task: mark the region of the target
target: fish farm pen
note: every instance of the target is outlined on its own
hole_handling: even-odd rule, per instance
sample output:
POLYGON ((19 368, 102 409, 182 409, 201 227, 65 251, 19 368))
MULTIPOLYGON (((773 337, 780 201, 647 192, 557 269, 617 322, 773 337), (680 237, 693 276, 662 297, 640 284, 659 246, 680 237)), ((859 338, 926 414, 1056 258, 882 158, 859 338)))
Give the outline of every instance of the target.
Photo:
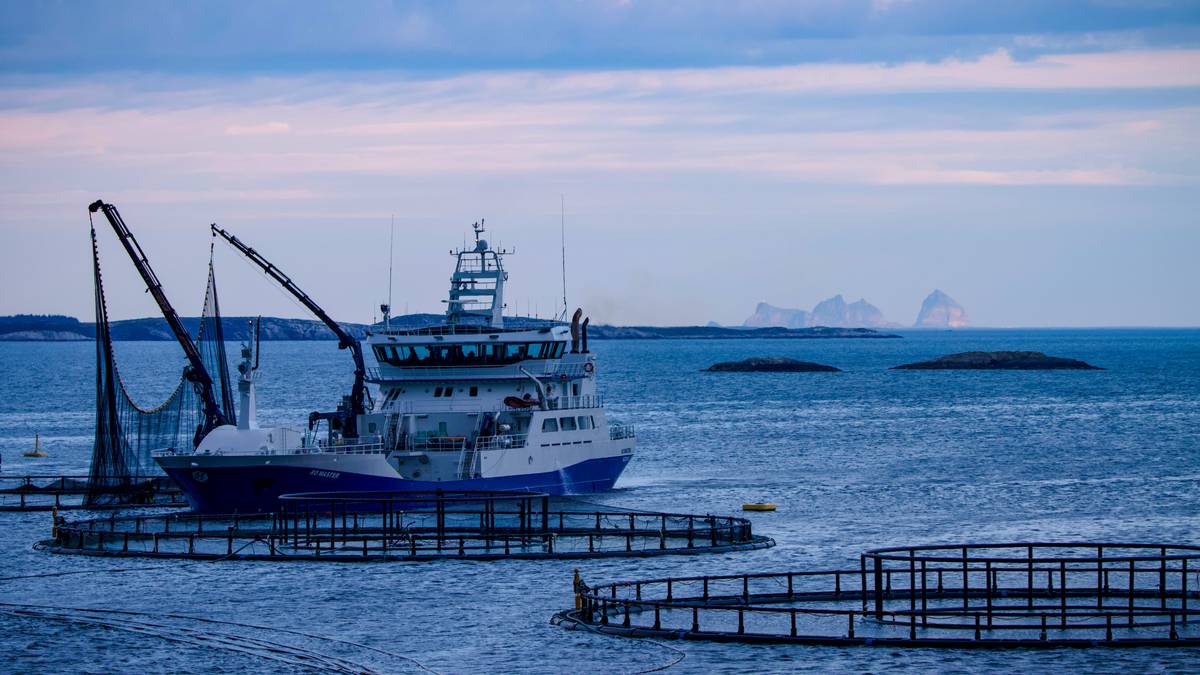
POLYGON ((248 516, 183 513, 99 518, 74 522, 57 521, 48 549, 56 553, 115 556, 206 559, 364 561, 459 559, 630 557, 736 551, 772 547, 773 539, 753 534, 750 521, 739 517, 630 511, 529 492, 441 492, 365 492, 297 494, 280 497, 280 509, 273 514, 248 516))
POLYGON ((187 507, 187 502, 177 484, 167 477, 148 477, 135 481, 113 482, 99 484, 92 482, 89 476, 41 475, 0 476, 0 512, 13 511, 35 511, 126 508, 139 507, 187 507))
POLYGON ((579 580, 576 585, 576 608, 555 615, 554 624, 618 636, 727 642, 965 648, 1200 646, 1199 592, 1200 546, 1114 543, 1008 543, 905 547, 872 550, 861 556, 858 569, 665 578, 588 586, 579 580))

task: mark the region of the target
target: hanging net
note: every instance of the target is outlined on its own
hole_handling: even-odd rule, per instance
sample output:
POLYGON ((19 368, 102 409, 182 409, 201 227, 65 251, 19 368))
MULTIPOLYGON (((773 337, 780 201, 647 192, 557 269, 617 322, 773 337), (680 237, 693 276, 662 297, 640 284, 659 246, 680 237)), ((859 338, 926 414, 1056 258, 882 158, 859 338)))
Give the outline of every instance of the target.
MULTIPOLYGON (((220 311, 212 261, 212 249, 210 245, 210 262, 205 300, 197 334, 197 345, 203 364, 213 379, 214 398, 224 413, 230 425, 237 425, 234 392, 231 386, 220 311)), ((197 402, 199 412, 203 410, 202 404, 197 402)))
MULTIPOLYGON (((95 436, 89 479, 88 505, 96 505, 135 501, 147 496, 151 479, 164 475, 150 456, 153 451, 170 449, 191 451, 198 440, 196 436, 204 421, 203 402, 198 386, 181 375, 179 383, 165 401, 153 408, 142 408, 132 399, 122 383, 115 360, 110 325, 108 320, 95 229, 91 232, 93 248, 96 323, 97 413, 95 436)), ((197 336, 197 345, 205 367, 213 380, 213 395, 231 424, 236 422, 212 263, 210 258, 208 281, 203 311, 197 336)))

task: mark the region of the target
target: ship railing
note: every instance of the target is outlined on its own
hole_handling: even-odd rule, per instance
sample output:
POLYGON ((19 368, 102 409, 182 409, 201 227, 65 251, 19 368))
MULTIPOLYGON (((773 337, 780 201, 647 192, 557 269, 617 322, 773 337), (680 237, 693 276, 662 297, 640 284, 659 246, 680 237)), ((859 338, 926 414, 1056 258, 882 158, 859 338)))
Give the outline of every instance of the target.
POLYGON ((611 425, 609 429, 610 439, 613 440, 618 440, 636 437, 634 426, 629 424, 625 425, 611 425))
POLYGON ((411 450, 433 452, 462 452, 469 449, 480 450, 491 450, 526 447, 528 438, 528 434, 510 434, 506 435, 478 437, 472 444, 468 439, 461 437, 451 437, 439 436, 416 439, 407 446, 411 450))
MULTIPOLYGON (((299 455, 308 454, 377 454, 386 452, 382 437, 378 435, 362 437, 352 443, 338 442, 331 443, 325 440, 314 440, 313 435, 307 435, 304 443, 299 447, 254 452, 232 453, 223 453, 227 454, 299 455)), ((215 454, 223 454, 219 452, 215 454)))
MULTIPOLYGON (((514 409, 504 405, 486 404, 468 399, 458 400, 443 400, 408 401, 391 404, 385 412, 400 414, 417 414, 447 412, 490 413, 512 412, 514 409)), ((583 395, 581 396, 558 397, 547 401, 547 410, 591 409, 602 408, 604 404, 602 397, 595 395, 583 395)))
POLYGON ((385 372, 379 367, 367 368, 367 379, 373 382, 452 379, 526 379, 525 375, 519 371, 519 366, 524 367, 535 375, 541 377, 563 379, 576 379, 584 377, 586 373, 584 363, 558 364, 548 360, 542 360, 544 365, 538 364, 538 360, 530 359, 511 364, 487 366, 474 365, 452 366, 430 366, 394 367, 385 372))
POLYGON ((426 438, 414 439, 407 446, 409 450, 424 451, 432 451, 461 452, 465 450, 468 446, 466 437, 431 436, 426 438))
MULTIPOLYGON (((478 254, 473 250, 463 251, 464 256, 460 257, 456 269, 456 273, 463 272, 471 273, 488 272, 498 272, 502 271, 496 265, 494 261, 488 260, 478 257, 469 257, 478 254)), ((484 283, 484 279, 477 280, 473 279, 469 282, 484 283)), ((465 285, 465 281, 460 283, 465 285)), ((494 279, 491 283, 495 283, 494 279)))
POLYGON ((471 324, 454 324, 448 325, 442 324, 427 326, 407 328, 390 328, 384 327, 371 333, 377 335, 389 335, 402 336, 427 335, 431 336, 450 335, 508 334, 513 333, 529 332, 546 333, 550 327, 566 325, 560 322, 548 321, 543 325, 538 325, 506 327, 500 328, 487 325, 471 324))
POLYGON ((453 399, 447 400, 429 400, 417 402, 411 401, 397 402, 388 407, 386 412, 403 414, 428 413, 435 412, 464 412, 479 413, 500 411, 498 407, 486 405, 477 401, 465 400, 457 400, 453 399))
POLYGON ((582 408, 599 408, 603 407, 603 402, 602 397, 595 395, 582 395, 580 396, 572 396, 560 397, 548 400, 548 409, 553 410, 581 409, 582 408))
MULTIPOLYGON (((265 456, 288 455, 325 454, 376 454, 386 452, 384 445, 380 440, 371 442, 350 444, 330 444, 322 443, 288 448, 243 450, 219 449, 204 453, 203 456, 265 456)), ((172 452, 171 454, 181 454, 172 452)))
POLYGON ((316 446, 299 448, 285 452, 289 454, 379 454, 387 451, 381 440, 373 442, 352 444, 320 444, 316 446))
POLYGON ((580 378, 586 375, 586 363, 559 363, 555 364, 547 364, 544 374, 548 376, 562 378, 580 378))
POLYGON ((514 448, 519 448, 527 446, 528 434, 513 434, 506 435, 482 437, 477 440, 475 446, 475 450, 490 450, 514 448))

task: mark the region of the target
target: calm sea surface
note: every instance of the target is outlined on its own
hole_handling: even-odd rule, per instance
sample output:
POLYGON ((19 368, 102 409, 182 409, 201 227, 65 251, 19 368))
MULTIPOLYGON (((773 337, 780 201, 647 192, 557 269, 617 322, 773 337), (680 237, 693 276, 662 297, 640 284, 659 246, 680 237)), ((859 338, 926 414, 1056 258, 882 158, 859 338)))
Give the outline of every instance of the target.
MULTIPOLYGON (((1200 543, 1200 330, 979 330, 907 333, 899 340, 727 341, 596 341, 601 387, 614 418, 638 426, 638 453, 615 491, 592 500, 625 507, 704 513, 736 513, 744 500, 770 499, 779 512, 753 515, 756 531, 776 538, 775 549, 725 555, 635 560, 387 564, 181 563, 57 556, 31 549, 49 534, 50 514, 0 514, 0 603, 118 609, 150 628, 139 632, 0 614, 0 651, 8 671, 311 672, 306 668, 254 655, 171 641, 171 634, 240 631, 252 639, 307 648, 388 672, 417 672, 419 663, 438 672, 639 672, 684 658, 667 672, 814 670, 883 671, 1200 671, 1200 650, 1101 650, 989 653, 955 651, 773 647, 630 641, 550 627, 552 613, 570 605, 572 567, 591 582, 655 576, 856 566, 858 552, 870 547, 920 543, 1095 539, 1200 543), (1105 371, 1017 372, 887 371, 893 365, 974 349, 1029 349, 1089 361, 1105 371), (714 361, 775 354, 830 364, 846 370, 839 374, 712 374, 699 372, 714 361), (199 622, 195 618, 267 626, 273 630, 199 622)), ((94 346, 89 343, 0 343, 0 442, 4 473, 86 473, 94 421, 94 346), (37 432, 51 457, 41 460, 22 458, 37 432)), ((350 358, 329 343, 265 343, 259 421, 300 427, 310 410, 328 408, 349 386, 350 358)), ((172 343, 117 343, 122 377, 145 405, 165 397, 183 362, 172 343)))

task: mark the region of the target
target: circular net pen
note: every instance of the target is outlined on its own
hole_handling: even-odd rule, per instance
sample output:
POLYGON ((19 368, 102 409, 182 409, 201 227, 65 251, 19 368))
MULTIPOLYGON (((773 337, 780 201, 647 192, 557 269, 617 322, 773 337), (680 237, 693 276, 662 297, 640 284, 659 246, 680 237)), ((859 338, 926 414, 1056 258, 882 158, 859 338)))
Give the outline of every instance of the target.
POLYGON ((136 480, 116 481, 103 485, 94 484, 88 476, 48 475, 30 475, 26 476, 0 476, 0 512, 18 511, 87 510, 119 509, 141 507, 187 507, 187 502, 181 490, 170 478, 163 476, 136 480))
POLYGON ((55 553, 169 558, 277 560, 374 561, 447 559, 560 558, 628 557, 739 551, 774 546, 774 540, 753 533, 749 520, 735 517, 618 510, 530 492, 361 492, 292 494, 281 497, 278 512, 263 516, 224 516, 187 513, 103 518, 73 522, 58 521, 46 547, 55 553))
POLYGON ((1200 646, 1199 592, 1200 546, 1110 543, 1018 543, 1010 544, 905 547, 872 550, 862 555, 858 569, 668 578, 603 584, 592 588, 577 583, 575 608, 555 615, 554 624, 619 636, 730 642, 966 648, 1200 646))

